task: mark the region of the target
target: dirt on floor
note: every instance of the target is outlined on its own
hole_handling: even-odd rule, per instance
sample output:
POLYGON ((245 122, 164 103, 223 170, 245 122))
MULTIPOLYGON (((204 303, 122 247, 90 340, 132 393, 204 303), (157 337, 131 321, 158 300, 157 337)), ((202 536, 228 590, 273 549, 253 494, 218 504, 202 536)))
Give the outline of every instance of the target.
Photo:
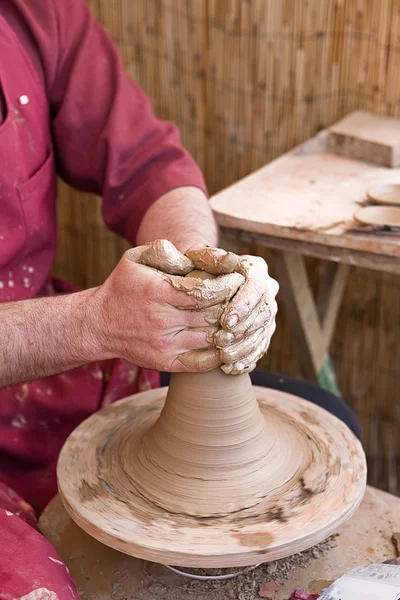
MULTIPOLYGON (((164 567, 147 562, 144 574, 145 579, 142 583, 142 590, 134 592, 134 597, 127 596, 122 600, 190 600, 191 597, 195 600, 255 600, 263 597, 268 599, 268 589, 274 590, 274 586, 265 586, 269 582, 274 582, 278 584, 286 579, 294 569, 307 568, 313 560, 324 555, 336 545, 335 537, 331 537, 324 542, 306 551, 281 560, 261 565, 255 569, 228 580, 212 581, 203 581, 195 580, 172 573, 164 567)), ((207 576, 224 575, 228 573, 227 569, 204 570, 200 569, 184 569, 188 573, 207 576)), ((113 595, 120 600, 124 574, 122 572, 118 582, 114 584, 113 595)), ((274 599, 274 594, 272 590, 270 600, 274 599)), ((231 568, 230 572, 235 572, 231 568)))

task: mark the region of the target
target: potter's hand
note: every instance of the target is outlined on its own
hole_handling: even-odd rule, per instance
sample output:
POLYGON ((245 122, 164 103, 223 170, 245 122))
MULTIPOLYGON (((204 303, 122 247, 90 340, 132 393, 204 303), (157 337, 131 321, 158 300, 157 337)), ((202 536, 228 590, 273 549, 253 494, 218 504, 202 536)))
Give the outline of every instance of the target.
POLYGON ((212 273, 229 273, 236 272, 242 274, 244 278, 244 282, 234 297, 227 305, 220 320, 222 328, 214 334, 214 343, 220 350, 220 356, 224 372, 232 375, 254 370, 257 362, 267 351, 273 334, 275 330, 275 319, 277 311, 277 304, 275 299, 279 289, 278 283, 269 276, 267 263, 261 258, 252 256, 238 256, 233 253, 211 248, 191 249, 186 253, 196 267, 212 273))
POLYGON ((177 251, 173 245, 165 241, 159 241, 152 244, 128 250, 105 283, 93 293, 94 313, 98 315, 96 329, 105 358, 123 358, 139 366, 165 371, 177 372, 190 370, 205 371, 219 365, 218 351, 212 347, 213 335, 216 331, 223 310, 222 306, 235 294, 244 281, 243 275, 236 273, 225 274, 217 279, 204 281, 183 275, 194 268, 190 260, 177 251), (189 369, 179 361, 179 356, 205 348, 200 359, 189 369))

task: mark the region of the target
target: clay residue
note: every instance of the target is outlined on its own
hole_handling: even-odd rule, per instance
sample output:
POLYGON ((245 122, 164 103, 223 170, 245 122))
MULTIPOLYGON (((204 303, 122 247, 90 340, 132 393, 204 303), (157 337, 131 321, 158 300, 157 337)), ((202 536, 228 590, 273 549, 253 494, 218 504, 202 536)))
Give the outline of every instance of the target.
POLYGON ((91 485, 87 481, 83 480, 78 490, 78 494, 83 504, 89 502, 98 498, 105 495, 105 490, 99 484, 91 485))
POLYGON ((398 532, 394 532, 392 536, 391 540, 395 548, 397 558, 398 557, 400 557, 400 533, 398 532))
POLYGON ((214 369, 218 367, 222 364, 219 350, 211 348, 207 350, 196 350, 187 352, 180 355, 178 360, 190 371, 197 371, 206 372, 214 369))
POLYGON ((307 422, 313 425, 319 425, 319 421, 311 411, 303 411, 300 413, 302 418, 307 422))
POLYGON ((238 267, 240 260, 239 256, 231 252, 228 252, 222 249, 212 248, 207 247, 196 250, 189 250, 186 254, 191 260, 197 269, 199 269, 211 274, 216 275, 226 274, 234 272, 238 267))
POLYGON ((309 593, 314 594, 320 594, 331 585, 332 585, 333 581, 334 580, 314 580, 309 584, 308 589, 309 593))
POLYGON ((252 533, 237 533, 233 535, 243 546, 252 547, 262 547, 266 548, 274 542, 274 537, 268 533, 261 533, 256 532, 252 533))
POLYGON ((231 299, 236 293, 239 288, 244 282, 243 276, 238 273, 232 273, 230 274, 222 275, 217 278, 204 280, 198 277, 187 277, 171 276, 165 275, 164 278, 178 291, 185 292, 187 295, 192 296, 198 301, 199 307, 204 308, 223 303, 231 299))
POLYGON ((185 275, 195 268, 190 258, 179 252, 172 243, 167 240, 163 239, 161 240, 157 240, 148 245, 141 254, 139 261, 142 264, 172 275, 185 275))

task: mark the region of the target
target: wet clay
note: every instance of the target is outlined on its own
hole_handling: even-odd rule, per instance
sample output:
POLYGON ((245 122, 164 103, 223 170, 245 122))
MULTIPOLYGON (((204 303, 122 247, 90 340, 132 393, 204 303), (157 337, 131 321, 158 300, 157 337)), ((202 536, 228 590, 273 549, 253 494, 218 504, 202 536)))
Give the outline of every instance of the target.
POLYGON ((143 439, 137 454, 132 460, 130 467, 130 476, 140 494, 155 504, 171 512, 204 517, 225 515, 256 505, 273 490, 280 486, 283 481, 292 480, 297 471, 299 477, 303 474, 305 464, 311 462, 311 454, 304 447, 304 457, 298 451, 277 453, 280 438, 285 432, 285 427, 277 428, 276 417, 268 423, 263 419, 248 376, 229 377, 218 369, 205 374, 176 374, 172 375, 166 403, 158 421, 143 439))

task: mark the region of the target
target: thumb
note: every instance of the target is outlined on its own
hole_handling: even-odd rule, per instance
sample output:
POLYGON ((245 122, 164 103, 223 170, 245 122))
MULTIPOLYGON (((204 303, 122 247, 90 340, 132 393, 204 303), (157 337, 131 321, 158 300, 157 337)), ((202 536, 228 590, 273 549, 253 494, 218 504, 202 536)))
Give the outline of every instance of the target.
POLYGON ((186 251, 186 255, 192 262, 196 269, 202 270, 214 275, 228 274, 236 271, 240 262, 240 257, 233 253, 222 249, 205 246, 201 247, 195 246, 186 251))
POLYGON ((171 275, 185 275, 194 269, 192 261, 183 254, 169 241, 165 239, 159 239, 145 245, 136 247, 128 251, 128 256, 131 261, 151 267, 171 275))

